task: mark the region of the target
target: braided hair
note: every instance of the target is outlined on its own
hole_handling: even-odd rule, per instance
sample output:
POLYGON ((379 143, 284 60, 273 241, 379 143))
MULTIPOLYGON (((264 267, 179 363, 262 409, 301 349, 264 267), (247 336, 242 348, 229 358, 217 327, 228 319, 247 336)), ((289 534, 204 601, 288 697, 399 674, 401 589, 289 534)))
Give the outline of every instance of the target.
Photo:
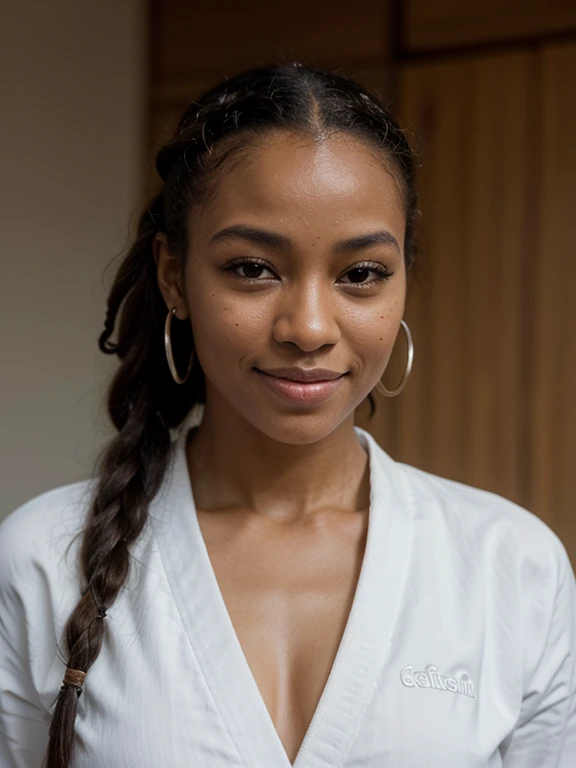
MULTIPOLYGON (((180 425, 193 406, 205 402, 204 374, 194 353, 191 374, 182 386, 174 382, 165 359, 163 332, 167 309, 158 285, 152 244, 159 232, 164 235, 172 252, 183 263, 187 248, 186 220, 192 205, 206 203, 216 192, 220 168, 251 149, 260 138, 272 131, 289 131, 320 140, 342 132, 367 143, 395 176, 402 191, 406 219, 405 260, 407 272, 413 267, 416 202, 414 161, 404 133, 385 106, 358 83, 337 74, 296 63, 284 63, 252 69, 221 82, 190 105, 181 118, 174 136, 157 154, 156 166, 164 187, 142 214, 134 241, 118 270, 107 301, 105 324, 98 343, 103 354, 116 354, 121 362, 107 393, 107 411, 117 432, 96 460, 96 483, 78 554, 83 594, 68 619, 64 631, 68 654, 67 673, 55 703, 45 761, 46 768, 70 768, 78 697, 87 673, 99 655, 105 632, 105 610, 112 605, 129 575, 130 548, 146 526, 149 504, 159 490, 170 460, 170 429, 180 425), (110 340, 118 321, 117 342, 110 340)), ((173 323, 172 346, 188 360, 195 344, 189 322, 173 323)), ((372 417, 375 407, 372 395, 368 395, 372 417)))

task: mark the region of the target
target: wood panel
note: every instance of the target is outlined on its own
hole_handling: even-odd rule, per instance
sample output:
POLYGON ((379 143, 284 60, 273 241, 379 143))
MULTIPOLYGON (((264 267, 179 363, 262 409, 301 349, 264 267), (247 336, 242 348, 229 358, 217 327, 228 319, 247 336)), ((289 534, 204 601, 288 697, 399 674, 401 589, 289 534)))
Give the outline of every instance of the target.
POLYGON ((549 45, 539 56, 539 86, 541 105, 536 117, 541 123, 541 178, 536 214, 538 224, 537 257, 534 262, 534 277, 529 327, 533 347, 532 366, 533 386, 531 396, 532 420, 530 482, 535 511, 553 527, 564 542, 576 563, 576 519, 574 512, 576 497, 576 306, 576 251, 574 233, 576 186, 576 151, 574 143, 576 131, 576 45, 549 45))
POLYGON ((194 3, 187 0, 155 0, 152 7, 154 48, 153 77, 160 80, 188 77, 191 72, 217 72, 219 77, 245 69, 262 60, 301 57, 339 66, 346 63, 357 66, 379 60, 386 48, 387 26, 387 3, 380 0, 361 0, 354 4, 341 0, 297 0, 287 3, 276 0, 250 0, 249 4, 223 0, 217 3, 194 3))
POLYGON ((421 364, 412 382, 398 398, 399 424, 395 454, 400 460, 504 495, 521 503, 527 500, 520 446, 526 430, 522 375, 524 369, 522 279, 526 248, 526 229, 530 168, 526 161, 529 149, 530 67, 529 54, 511 54, 431 64, 416 64, 405 67, 400 84, 402 121, 419 140, 417 149, 421 154, 419 184, 424 275, 412 288, 407 312, 408 324, 414 324, 415 359, 420 354, 421 364))
POLYGON ((522 38, 533 38, 576 31, 576 3, 572 0, 468 0, 464 2, 460 0, 407 0, 403 5, 403 47, 408 51, 428 50, 486 43, 494 43, 522 38))

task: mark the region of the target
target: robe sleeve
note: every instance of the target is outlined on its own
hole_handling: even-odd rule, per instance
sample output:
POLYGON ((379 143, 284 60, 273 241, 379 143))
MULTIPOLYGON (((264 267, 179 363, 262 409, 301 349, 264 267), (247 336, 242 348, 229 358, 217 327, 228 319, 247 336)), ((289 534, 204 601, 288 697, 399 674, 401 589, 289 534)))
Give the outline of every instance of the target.
POLYGON ((38 579, 34 563, 29 560, 24 536, 32 532, 23 531, 20 524, 15 525, 16 518, 9 517, 0 524, 0 767, 5 768, 40 768, 47 744, 50 716, 41 702, 33 681, 30 660, 30 653, 33 642, 32 633, 42 633, 42 615, 46 610, 46 595, 44 590, 38 588, 38 579))
MULTIPOLYGON (((566 550, 555 538, 558 564, 555 594, 549 601, 553 607, 543 634, 545 641, 537 650, 536 662, 524 693, 519 716, 503 760, 503 768, 574 768, 576 764, 576 581, 566 550)), ((532 626, 527 622, 525 629, 527 643, 531 643, 531 638, 540 636, 541 627, 532 626)))

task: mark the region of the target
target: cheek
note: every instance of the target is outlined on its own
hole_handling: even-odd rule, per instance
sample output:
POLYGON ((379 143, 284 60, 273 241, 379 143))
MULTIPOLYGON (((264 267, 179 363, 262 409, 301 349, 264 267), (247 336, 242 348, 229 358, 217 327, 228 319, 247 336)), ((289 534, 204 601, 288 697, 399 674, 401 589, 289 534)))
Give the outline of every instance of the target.
POLYGON ((204 296, 191 296, 190 314, 196 349, 201 363, 207 372, 215 361, 221 361, 230 367, 231 358, 240 358, 254 350, 258 335, 266 331, 266 326, 255 305, 249 306, 241 302, 235 302, 214 292, 209 292, 204 296))
POLYGON ((368 310, 366 306, 360 309, 350 317, 347 326, 347 334, 349 341, 349 347, 357 358, 363 378, 371 379, 380 379, 393 354, 398 336, 403 334, 400 323, 404 313, 404 295, 400 290, 368 310))
POLYGON ((368 308, 360 305, 357 312, 352 312, 347 320, 348 335, 362 350, 373 354, 379 347, 382 351, 393 345, 398 328, 404 312, 404 296, 399 292, 397 296, 390 296, 376 306, 368 308))

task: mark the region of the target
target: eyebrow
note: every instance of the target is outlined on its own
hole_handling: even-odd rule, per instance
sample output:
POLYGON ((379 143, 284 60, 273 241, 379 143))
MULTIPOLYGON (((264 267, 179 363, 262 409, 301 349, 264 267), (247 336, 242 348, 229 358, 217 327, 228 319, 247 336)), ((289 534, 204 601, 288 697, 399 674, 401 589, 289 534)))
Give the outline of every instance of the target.
MULTIPOLYGON (((228 226, 214 234, 210 240, 210 244, 236 239, 243 239, 257 244, 269 246, 283 252, 289 252, 293 247, 293 243, 287 236, 241 224, 228 226)), ((387 229, 373 232, 340 241, 333 246, 334 253, 341 254, 380 245, 393 246, 400 254, 400 247, 395 237, 387 229)))

